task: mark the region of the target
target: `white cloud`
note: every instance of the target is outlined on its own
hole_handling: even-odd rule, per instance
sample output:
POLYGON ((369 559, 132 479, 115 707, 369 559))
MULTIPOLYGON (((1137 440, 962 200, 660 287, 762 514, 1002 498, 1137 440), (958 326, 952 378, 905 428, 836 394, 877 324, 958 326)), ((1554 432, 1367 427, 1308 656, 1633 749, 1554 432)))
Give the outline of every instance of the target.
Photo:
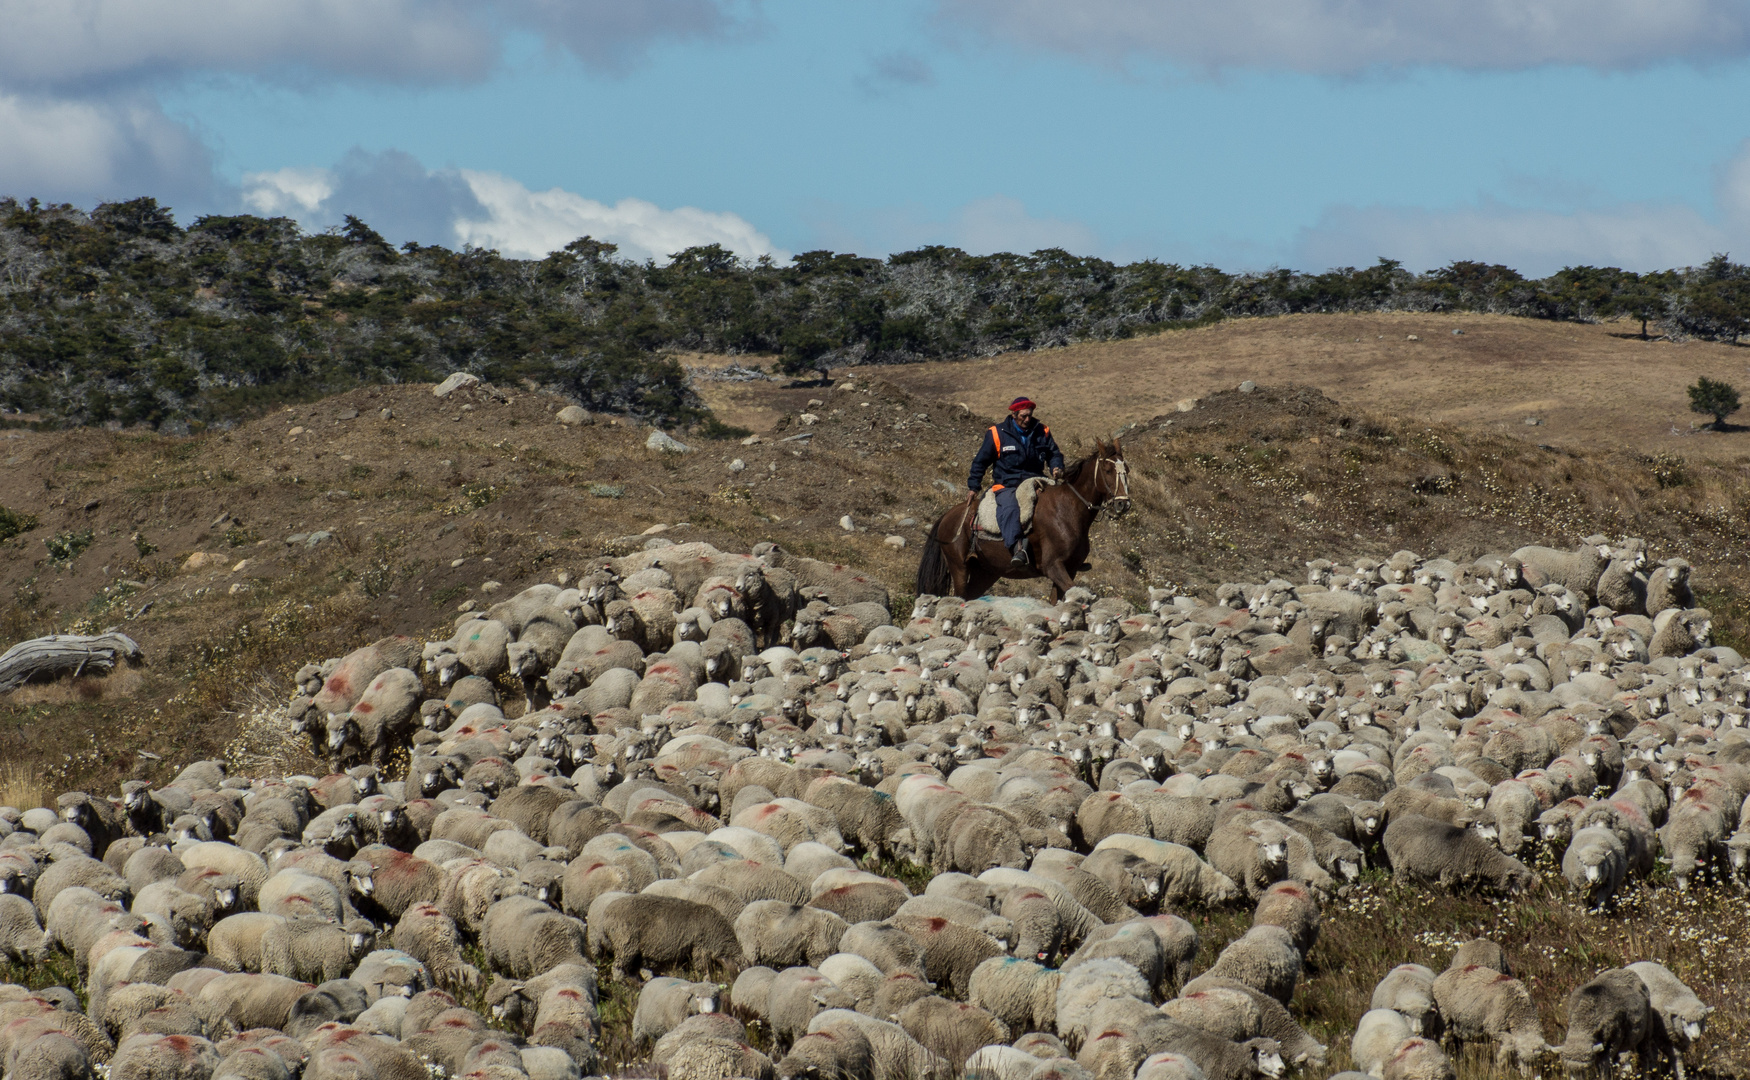
POLYGON ((1397 259, 1414 271, 1436 268, 1458 259, 1506 264, 1530 276, 1543 276, 1569 265, 1613 266, 1643 271, 1698 264, 1729 245, 1728 232, 1685 205, 1630 204, 1568 212, 1519 208, 1486 202, 1477 205, 1446 209, 1375 207, 1338 207, 1327 210, 1318 223, 1300 232, 1290 264, 1308 270, 1337 266, 1366 266, 1382 256, 1397 259))
POLYGON ((737 214, 682 207, 668 211, 640 199, 626 198, 610 206, 558 188, 534 193, 515 180, 493 173, 463 170, 460 174, 483 209, 485 216, 457 218, 454 231, 459 242, 495 248, 512 257, 541 257, 585 235, 618 245, 622 256, 666 262, 669 256, 686 248, 716 243, 749 260, 765 254, 784 261, 790 254, 778 250, 767 236, 737 214))
POLYGON ((1673 60, 1702 62, 1738 58, 1750 53, 1750 4, 1743 0, 1075 0, 937 0, 945 21, 1019 44, 1117 64, 1136 57, 1160 57, 1195 69, 1260 68, 1343 75, 1423 65, 1476 69, 1519 69, 1548 65, 1577 65, 1605 69, 1633 69, 1673 60))
POLYGON ((212 184, 212 163, 207 149, 187 127, 168 118, 150 98, 127 94, 110 100, 67 100, 0 93, 0 192, 78 202, 134 198, 147 193, 164 200, 207 194, 212 184))
POLYGON ((824 247, 876 256, 911 250, 930 245, 952 246, 980 255, 1000 252, 1025 253, 1047 248, 1061 248, 1081 255, 1103 250, 1096 232, 1081 223, 1062 219, 1031 216, 1019 199, 999 194, 964 203, 945 216, 932 215, 916 207, 896 207, 857 212, 841 206, 822 205, 809 224, 824 247))
POLYGON ((289 216, 310 215, 319 211, 323 202, 334 194, 336 183, 333 172, 327 169, 290 167, 270 172, 245 173, 242 179, 242 201, 251 211, 262 216, 289 216))

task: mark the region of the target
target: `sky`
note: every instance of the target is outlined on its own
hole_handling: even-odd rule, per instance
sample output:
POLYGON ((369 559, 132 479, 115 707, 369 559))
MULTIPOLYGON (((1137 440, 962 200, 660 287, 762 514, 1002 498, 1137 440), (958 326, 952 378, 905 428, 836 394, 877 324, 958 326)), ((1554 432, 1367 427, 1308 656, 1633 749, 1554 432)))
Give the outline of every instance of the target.
POLYGON ((1719 251, 1750 259, 1750 0, 104 0, 0 0, 0 192, 83 206, 151 194, 186 222, 209 213, 285 214, 318 231, 354 213, 393 241, 486 247, 534 258, 586 234, 658 263, 687 246, 718 242, 749 259, 825 248, 875 256, 941 243, 980 253, 1060 247, 1079 254, 1247 269, 1364 266, 1386 256, 1421 271, 1461 258, 1503 263, 1537 276, 1577 263, 1651 269, 1698 264, 1719 251))

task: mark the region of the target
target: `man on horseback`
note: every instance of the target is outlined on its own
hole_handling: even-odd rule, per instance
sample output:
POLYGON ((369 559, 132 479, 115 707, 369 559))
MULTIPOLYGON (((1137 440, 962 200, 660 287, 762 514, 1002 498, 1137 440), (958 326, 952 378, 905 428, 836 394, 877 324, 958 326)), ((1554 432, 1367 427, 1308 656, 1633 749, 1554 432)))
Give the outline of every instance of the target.
POLYGON ((1035 402, 1023 396, 1015 399, 1009 406, 1009 417, 986 433, 972 464, 969 479, 968 514, 974 508, 986 470, 992 471, 998 521, 1004 542, 1014 563, 1024 565, 1032 561, 1027 539, 1022 533, 1016 489, 1024 480, 1049 474, 1054 480, 1062 478, 1064 463, 1062 454, 1046 426, 1035 420, 1035 402))

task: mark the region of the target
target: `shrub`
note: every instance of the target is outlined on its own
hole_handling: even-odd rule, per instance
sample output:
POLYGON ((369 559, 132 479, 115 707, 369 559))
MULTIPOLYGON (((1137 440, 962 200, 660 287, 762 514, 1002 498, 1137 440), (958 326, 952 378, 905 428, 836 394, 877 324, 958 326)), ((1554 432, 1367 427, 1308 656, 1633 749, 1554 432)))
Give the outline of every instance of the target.
POLYGON ((1723 427, 1726 417, 1741 409, 1739 392, 1730 384, 1703 377, 1687 388, 1691 411, 1713 416, 1715 428, 1723 427))

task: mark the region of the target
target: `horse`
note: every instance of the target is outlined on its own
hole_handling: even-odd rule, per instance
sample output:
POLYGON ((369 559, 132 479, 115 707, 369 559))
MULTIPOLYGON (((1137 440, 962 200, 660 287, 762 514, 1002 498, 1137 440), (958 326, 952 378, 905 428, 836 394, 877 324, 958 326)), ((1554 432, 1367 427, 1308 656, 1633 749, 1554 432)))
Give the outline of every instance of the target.
POLYGON ((1130 509, 1128 467, 1117 439, 1107 443, 1097 439, 1094 453, 1067 466, 1061 483, 1040 488, 1030 526, 1032 563, 1015 565, 1001 542, 979 540, 972 534, 979 493, 970 493, 966 501, 943 512, 930 531, 916 572, 917 595, 955 595, 968 600, 984 595, 1000 578, 1021 579, 1044 577, 1051 581, 1056 602, 1072 587, 1077 570, 1086 569, 1090 531, 1097 515, 1109 502, 1118 514, 1130 509))

